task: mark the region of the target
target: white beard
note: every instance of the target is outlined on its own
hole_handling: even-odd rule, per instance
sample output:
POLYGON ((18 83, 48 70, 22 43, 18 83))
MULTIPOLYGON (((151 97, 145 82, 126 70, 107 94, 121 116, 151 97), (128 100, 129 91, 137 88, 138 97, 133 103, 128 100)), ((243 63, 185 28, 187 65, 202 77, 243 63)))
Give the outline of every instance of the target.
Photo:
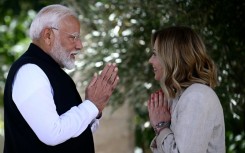
POLYGON ((64 67, 70 70, 74 68, 75 68, 75 58, 74 60, 71 56, 72 54, 76 54, 80 51, 72 51, 70 52, 65 50, 64 47, 63 48, 59 42, 61 41, 59 39, 55 39, 54 45, 52 49, 51 48, 51 52, 50 54, 53 59, 63 68, 64 67))

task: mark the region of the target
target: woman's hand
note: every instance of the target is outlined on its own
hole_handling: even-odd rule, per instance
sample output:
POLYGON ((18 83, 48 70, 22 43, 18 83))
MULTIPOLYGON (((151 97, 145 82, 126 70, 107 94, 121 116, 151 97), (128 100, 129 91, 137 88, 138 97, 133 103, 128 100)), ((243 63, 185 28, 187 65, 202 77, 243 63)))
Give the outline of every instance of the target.
POLYGON ((155 128, 156 124, 158 124, 160 122, 170 122, 171 120, 170 108, 169 108, 167 100, 164 99, 164 95, 162 91, 163 90, 160 90, 152 94, 148 101, 148 109, 150 121, 153 128, 155 128))

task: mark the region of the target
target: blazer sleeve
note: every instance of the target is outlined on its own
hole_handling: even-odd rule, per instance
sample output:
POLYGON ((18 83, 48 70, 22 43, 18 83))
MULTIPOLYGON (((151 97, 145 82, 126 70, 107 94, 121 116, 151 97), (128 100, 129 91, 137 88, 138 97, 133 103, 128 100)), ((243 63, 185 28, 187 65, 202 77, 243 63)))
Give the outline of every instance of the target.
POLYGON ((173 132, 170 130, 172 129, 166 128, 164 129, 160 132, 158 136, 154 136, 156 137, 152 140, 150 147, 153 153, 165 153, 165 152, 162 146, 164 143, 164 141, 169 141, 166 139, 170 139, 171 141, 170 137, 172 137, 169 135, 173 135, 173 132))
POLYGON ((192 90, 183 94, 178 102, 172 115, 172 120, 174 123, 174 125, 171 125, 172 130, 167 128, 161 131, 161 133, 156 137, 153 140, 151 147, 154 153, 189 153, 206 152, 208 145, 209 141, 211 138, 214 125, 215 119, 214 115, 213 115, 217 108, 211 105, 217 100, 211 95, 198 91, 192 90))

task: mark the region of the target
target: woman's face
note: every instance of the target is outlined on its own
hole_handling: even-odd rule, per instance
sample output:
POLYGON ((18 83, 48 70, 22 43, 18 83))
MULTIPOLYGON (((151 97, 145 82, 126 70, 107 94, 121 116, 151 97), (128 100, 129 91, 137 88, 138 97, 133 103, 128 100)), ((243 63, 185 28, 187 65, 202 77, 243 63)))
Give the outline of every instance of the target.
POLYGON ((160 81, 160 80, 163 75, 163 68, 160 63, 158 55, 159 56, 158 52, 157 54, 158 49, 157 42, 157 38, 156 41, 155 41, 152 55, 149 60, 149 62, 152 66, 155 74, 155 80, 160 81))

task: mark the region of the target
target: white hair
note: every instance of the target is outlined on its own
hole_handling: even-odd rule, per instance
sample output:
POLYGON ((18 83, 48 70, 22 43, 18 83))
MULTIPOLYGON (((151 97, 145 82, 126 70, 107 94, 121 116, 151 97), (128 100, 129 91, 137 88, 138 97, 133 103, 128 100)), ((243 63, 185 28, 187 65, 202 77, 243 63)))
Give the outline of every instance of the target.
POLYGON ((75 12, 67 7, 57 4, 53 4, 55 5, 50 5, 45 7, 40 10, 33 21, 32 22, 29 31, 30 38, 33 40, 41 38, 40 37, 40 35, 43 29, 50 27, 56 27, 56 29, 59 25, 59 22, 65 17, 69 16, 73 16, 77 18, 77 16, 75 12))

